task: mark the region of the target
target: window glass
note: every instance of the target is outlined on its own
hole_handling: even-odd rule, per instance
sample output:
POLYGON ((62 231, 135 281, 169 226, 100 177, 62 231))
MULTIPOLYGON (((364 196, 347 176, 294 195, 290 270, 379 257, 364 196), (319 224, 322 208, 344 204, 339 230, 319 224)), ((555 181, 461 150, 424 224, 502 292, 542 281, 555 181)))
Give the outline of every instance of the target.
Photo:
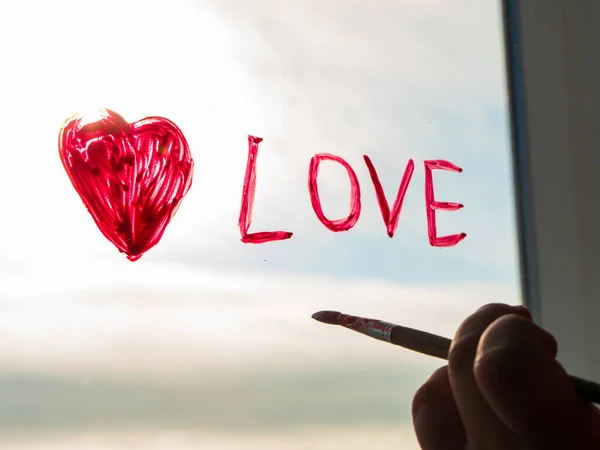
POLYGON ((487 302, 521 303, 520 293, 500 3, 469 0, 312 1, 249 0, 125 1, 3 1, 0 7, 1 119, 4 152, 0 172, 3 212, 0 240, 0 444, 10 449, 279 449, 360 448, 383 445, 416 450, 410 415, 411 396, 432 370, 443 362, 311 320, 314 311, 329 309, 390 321, 451 337, 461 320, 487 302), (68 177, 57 150, 59 131, 67 117, 107 107, 131 123, 153 115, 170 119, 184 134, 195 163, 193 184, 158 244, 133 263, 102 235, 68 177), (290 239, 263 243, 242 243, 238 224, 249 151, 248 135, 259 137, 252 222, 247 232, 292 231, 290 239), (436 212, 438 238, 465 232, 467 236, 452 247, 431 246, 426 210, 425 161, 445 160, 463 171, 431 170, 436 201, 463 203, 462 210, 436 212), (313 155, 325 153, 344 159, 357 177, 361 209, 356 223, 326 222, 348 217, 351 187, 347 170, 338 162, 323 160, 316 178, 324 220, 320 221, 309 196, 309 169, 313 155), (391 208, 410 159, 414 164, 393 238, 389 237, 364 155, 369 156, 391 208))

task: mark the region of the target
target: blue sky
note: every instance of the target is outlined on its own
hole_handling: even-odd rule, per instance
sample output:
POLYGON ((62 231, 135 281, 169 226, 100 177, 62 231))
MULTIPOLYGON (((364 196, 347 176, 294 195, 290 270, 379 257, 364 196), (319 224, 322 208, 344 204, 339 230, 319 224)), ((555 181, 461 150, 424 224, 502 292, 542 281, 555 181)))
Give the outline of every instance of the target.
MULTIPOLYGON (((138 418, 133 406, 122 427, 153 423, 165 433, 178 422, 176 397, 198 420, 179 424, 191 432, 211 433, 211 448, 266 448, 273 439, 291 449, 306 439, 290 432, 299 427, 329 443, 317 423, 346 430, 348 449, 376 430, 383 446, 400 440, 413 449, 407 401, 418 385, 439 362, 314 323, 309 316, 316 310, 330 308, 389 320, 450 336, 464 317, 485 302, 520 302, 504 65, 499 4, 472 0, 291 1, 257 0, 105 1, 100 4, 60 0, 3 3, 0 7, 0 58, 5 68, 0 93, 5 152, 0 178, 5 214, 0 241, 0 332, 9 344, 0 348, 0 372, 38 413, 48 406, 30 392, 52 392, 59 384, 85 408, 97 408, 101 392, 107 405, 93 421, 76 424, 82 410, 58 407, 58 429, 90 429, 111 424, 122 402, 165 401, 164 412, 138 418), (160 243, 136 263, 131 263, 100 234, 65 175, 56 148, 59 126, 72 114, 106 106, 132 122, 151 115, 165 116, 179 125, 188 140, 196 166, 193 185, 160 243), (362 190, 362 214, 356 226, 347 233, 332 233, 318 221, 311 207, 307 186, 309 158, 322 151, 342 156, 355 168, 362 190), (232 435, 205 419, 215 404, 194 402, 211 392, 212 375, 238 386, 237 425, 254 422, 242 414, 264 406, 264 430, 284 434, 231 444, 232 435), (237 225, 249 134, 263 137, 258 159, 258 182, 252 231, 280 229, 295 232, 289 241, 255 245, 242 245, 237 225), (465 169, 461 174, 433 172, 437 200, 464 203, 462 211, 438 214, 439 235, 467 232, 468 237, 455 248, 431 248, 425 230, 424 159, 446 159, 465 169), (387 237, 363 156, 370 155, 391 204, 409 157, 416 163, 395 238, 387 237), (315 404, 288 397, 263 403, 275 382, 284 393, 315 386, 325 389, 333 376, 344 386, 356 386, 352 397, 336 391, 322 400, 335 408, 319 416, 315 404), (386 421, 372 411, 398 406, 386 421), (82 395, 76 382, 97 387, 82 395), (172 388, 173 396, 155 393, 172 388), (365 408, 352 409, 351 399, 365 408)), ((344 169, 324 163, 318 181, 326 216, 336 218, 347 214, 349 188, 344 169)), ((167 434, 165 448, 193 448, 182 435, 167 434)), ((18 428, 9 413, 16 405, 0 404, 2 428, 18 428)), ((135 436, 145 448, 163 441, 145 432, 135 436)), ((86 436, 99 449, 115 447, 96 436, 86 436)), ((53 428, 45 419, 33 420, 34 426, 53 428)), ((36 449, 33 440, 22 449, 36 449)), ((227 408, 218 414, 226 422, 227 408)))

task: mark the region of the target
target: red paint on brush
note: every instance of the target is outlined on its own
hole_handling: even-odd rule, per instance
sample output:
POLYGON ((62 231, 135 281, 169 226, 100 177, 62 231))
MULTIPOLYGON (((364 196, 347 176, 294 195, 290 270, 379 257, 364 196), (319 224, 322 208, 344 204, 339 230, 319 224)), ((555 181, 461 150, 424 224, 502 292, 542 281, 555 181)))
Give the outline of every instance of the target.
POLYGON ((440 210, 445 211, 454 211, 463 208, 463 204, 450 202, 439 202, 435 200, 432 174, 432 170, 446 170, 459 173, 463 171, 461 168, 445 160, 424 160, 425 172, 425 191, 426 213, 428 228, 428 236, 431 245, 437 247, 448 247, 457 245, 462 240, 466 237, 465 233, 454 234, 441 237, 437 236, 436 221, 436 211, 440 210))
POLYGON ((345 314, 341 314, 338 319, 338 324, 349 329, 363 333, 368 330, 372 328, 373 323, 377 322, 376 320, 355 316, 345 314))
POLYGON ((258 151, 260 142, 262 142, 262 138, 249 135, 248 140, 249 147, 245 178, 244 180, 242 198, 238 225, 240 229, 242 242, 247 243, 255 243, 255 244, 288 239, 292 237, 293 233, 285 231, 267 231, 252 233, 248 233, 252 220, 254 199, 256 187, 256 171, 258 151))
POLYGON ((360 333, 382 341, 391 342, 391 335, 392 331, 395 327, 395 325, 390 323, 379 320, 341 314, 338 320, 339 325, 360 333))
POLYGON ((313 156, 310 162, 309 170, 308 185, 309 192, 313 209, 319 220, 330 230, 334 232, 348 231, 354 226, 360 217, 361 209, 361 196, 359 183, 356 175, 353 169, 345 160, 338 156, 326 153, 321 153, 313 156), (317 180, 321 161, 330 161, 337 162, 345 168, 348 174, 351 189, 350 200, 350 211, 348 217, 341 219, 327 219, 324 214, 319 196, 317 180))
POLYGON ((131 124, 112 110, 101 110, 101 120, 89 123, 79 114, 68 119, 61 128, 58 142, 60 158, 72 183, 102 234, 132 261, 138 260, 142 255, 159 242, 168 224, 175 214, 181 202, 191 186, 193 175, 193 162, 188 145, 181 131, 173 122, 161 117, 149 117, 131 124))

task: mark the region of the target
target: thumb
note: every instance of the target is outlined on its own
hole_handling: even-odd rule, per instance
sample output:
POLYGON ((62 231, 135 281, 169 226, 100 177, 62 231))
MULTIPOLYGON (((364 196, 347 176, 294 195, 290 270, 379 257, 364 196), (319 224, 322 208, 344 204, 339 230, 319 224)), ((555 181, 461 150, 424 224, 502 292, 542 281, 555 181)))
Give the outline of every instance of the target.
POLYGON ((499 418, 511 429, 526 440, 539 445, 545 449, 560 449, 583 450, 600 448, 600 412, 590 403, 583 400, 576 394, 572 380, 556 360, 557 345, 553 337, 532 322, 517 315, 507 315, 496 320, 481 337, 475 363, 475 378, 484 397, 499 418))

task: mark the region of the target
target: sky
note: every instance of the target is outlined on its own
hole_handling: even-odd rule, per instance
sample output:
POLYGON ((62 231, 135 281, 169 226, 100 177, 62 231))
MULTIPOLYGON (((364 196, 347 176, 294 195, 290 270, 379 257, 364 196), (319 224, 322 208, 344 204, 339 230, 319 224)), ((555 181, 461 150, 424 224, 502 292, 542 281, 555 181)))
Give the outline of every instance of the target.
MULTIPOLYGON (((0 179, 5 218, 0 234, 0 399, 1 442, 16 449, 55 448, 150 448, 241 448, 321 448, 345 435, 348 449, 371 437, 404 448, 417 448, 410 426, 410 398, 416 389, 440 362, 311 321, 310 314, 324 308, 384 319, 451 337, 459 323, 480 305, 490 302, 521 303, 503 48, 499 2, 467 0, 292 1, 260 0, 99 1, 3 2, 0 7, 0 59, 2 66, 0 122, 5 150, 0 179), (183 130, 195 162, 194 183, 159 244, 133 264, 100 234, 69 180, 58 157, 57 140, 60 126, 71 114, 109 107, 131 122, 156 115, 171 119, 183 130), (361 187, 362 213, 354 229, 334 234, 317 221, 306 186, 310 158, 323 152, 341 156, 354 168, 361 187), (261 137, 252 231, 285 230, 295 233, 290 240, 256 245, 242 244, 237 224, 248 149, 247 134, 261 137), (437 213, 439 235, 467 232, 467 238, 453 248, 432 248, 427 239, 423 160, 443 158, 463 168, 462 174, 434 171, 436 200, 464 203, 462 211, 437 213), (391 204, 409 158, 416 163, 395 236, 388 238, 364 160, 365 153, 372 159, 391 204)), ((323 162, 317 183, 327 218, 343 217, 348 214, 349 184, 343 167, 323 162)))

